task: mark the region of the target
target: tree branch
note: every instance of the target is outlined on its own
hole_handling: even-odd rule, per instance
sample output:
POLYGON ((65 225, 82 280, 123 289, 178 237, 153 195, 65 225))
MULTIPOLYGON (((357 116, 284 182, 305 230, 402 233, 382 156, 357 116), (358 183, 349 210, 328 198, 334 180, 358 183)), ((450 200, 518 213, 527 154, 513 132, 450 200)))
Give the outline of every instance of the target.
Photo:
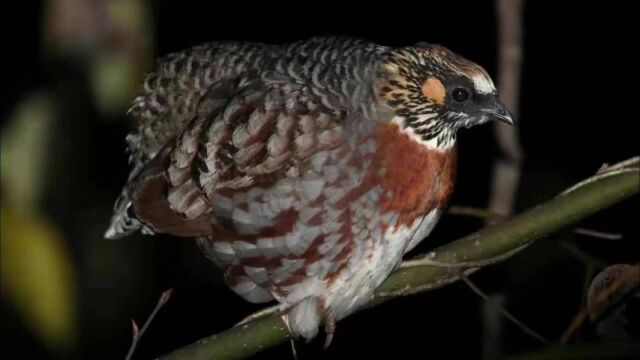
MULTIPOLYGON (((487 259, 500 258, 503 254, 511 252, 564 227, 571 225, 640 191, 640 171, 635 167, 618 169, 594 177, 592 181, 585 181, 556 197, 502 223, 488 227, 438 248, 427 255, 431 261, 443 263, 456 263, 460 262, 481 263, 487 259)), ((160 358, 167 360, 192 359, 238 359, 245 358, 282 342, 290 337, 285 325, 277 315, 269 315, 203 339, 160 358)), ((377 290, 371 307, 395 297, 438 288, 458 280, 460 268, 437 266, 417 262, 415 266, 403 266, 391 275, 377 290)), ((464 271, 467 275, 480 269, 475 267, 464 271)))

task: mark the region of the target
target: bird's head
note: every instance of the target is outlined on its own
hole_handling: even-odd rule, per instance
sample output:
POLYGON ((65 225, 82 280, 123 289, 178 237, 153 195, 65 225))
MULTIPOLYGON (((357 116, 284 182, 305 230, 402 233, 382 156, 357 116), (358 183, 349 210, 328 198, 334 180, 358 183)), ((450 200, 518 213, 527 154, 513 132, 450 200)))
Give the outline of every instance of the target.
POLYGON ((389 52, 383 60, 377 89, 380 97, 396 114, 394 120, 418 140, 438 148, 448 148, 454 144, 456 131, 462 127, 466 128, 495 120, 513 124, 510 112, 499 100, 492 79, 482 67, 466 59, 439 45, 420 43, 414 46, 396 49, 389 52))

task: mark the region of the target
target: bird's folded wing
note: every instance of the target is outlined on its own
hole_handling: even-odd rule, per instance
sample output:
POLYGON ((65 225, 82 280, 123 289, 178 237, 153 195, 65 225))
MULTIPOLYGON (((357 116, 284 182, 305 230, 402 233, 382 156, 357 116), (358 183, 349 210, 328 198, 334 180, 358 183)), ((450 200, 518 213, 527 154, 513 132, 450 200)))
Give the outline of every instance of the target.
POLYGON ((313 196, 321 191, 327 180, 323 167, 328 160, 343 162, 333 164, 330 179, 350 171, 363 171, 363 163, 351 155, 357 138, 349 128, 354 124, 356 132, 367 132, 361 121, 348 121, 360 115, 331 105, 339 103, 334 99, 326 98, 320 99, 302 84, 236 78, 228 81, 222 80, 212 86, 200 101, 196 115, 177 139, 169 144, 150 162, 143 168, 133 184, 130 195, 136 217, 156 232, 191 237, 213 234, 214 228, 227 230, 237 234, 255 234, 269 227, 278 226, 277 221, 286 221, 277 217, 294 205, 286 203, 291 195, 297 201, 306 196, 313 196), (262 208, 248 208, 252 203, 247 199, 273 197, 273 201, 262 202, 262 208), (350 170, 345 161, 348 157, 354 162, 350 170))

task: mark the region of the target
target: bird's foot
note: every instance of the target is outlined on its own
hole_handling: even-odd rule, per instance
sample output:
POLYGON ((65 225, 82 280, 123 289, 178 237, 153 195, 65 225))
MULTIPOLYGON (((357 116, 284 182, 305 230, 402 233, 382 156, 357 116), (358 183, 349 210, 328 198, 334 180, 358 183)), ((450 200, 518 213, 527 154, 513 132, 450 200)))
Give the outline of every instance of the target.
POLYGON ((323 348, 324 349, 326 350, 330 345, 332 341, 336 328, 336 321, 334 317, 329 313, 328 312, 325 316, 325 331, 326 335, 325 342, 323 348))
POLYGON ((292 334, 291 328, 286 314, 280 314, 281 318, 285 325, 289 334, 291 335, 289 340, 291 348, 293 360, 298 360, 297 351, 295 341, 296 343, 296 339, 292 334))

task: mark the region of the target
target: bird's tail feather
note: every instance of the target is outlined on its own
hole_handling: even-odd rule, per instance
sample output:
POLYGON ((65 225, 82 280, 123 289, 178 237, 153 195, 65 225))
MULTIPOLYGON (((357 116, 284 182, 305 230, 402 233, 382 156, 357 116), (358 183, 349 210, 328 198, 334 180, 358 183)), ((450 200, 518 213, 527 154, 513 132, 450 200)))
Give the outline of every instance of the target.
POLYGON ((109 227, 103 236, 107 239, 119 239, 127 236, 137 231, 140 231, 145 234, 153 234, 153 231, 136 218, 133 212, 132 205, 128 195, 126 187, 125 187, 115 203, 114 210, 109 227))

